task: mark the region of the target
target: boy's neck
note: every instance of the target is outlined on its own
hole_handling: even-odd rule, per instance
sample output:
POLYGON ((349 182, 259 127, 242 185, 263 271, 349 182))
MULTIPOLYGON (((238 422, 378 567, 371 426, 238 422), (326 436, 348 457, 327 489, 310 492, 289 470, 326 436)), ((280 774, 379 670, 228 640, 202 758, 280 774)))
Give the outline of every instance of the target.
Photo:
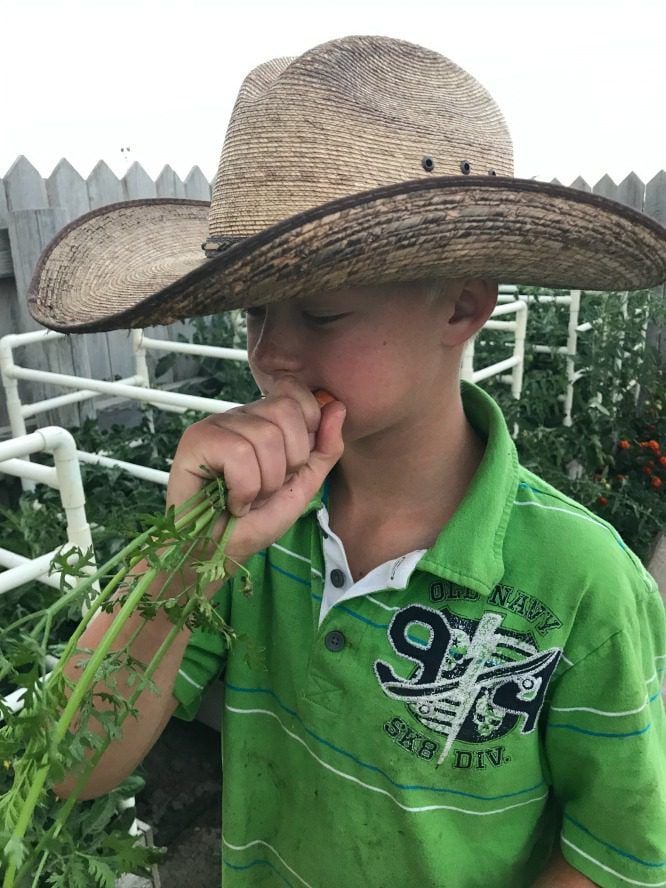
MULTIPOLYGON (((331 527, 344 541, 348 556, 355 546, 377 546, 376 564, 418 548, 428 548, 459 506, 483 457, 484 445, 465 417, 459 392, 456 388, 454 396, 446 399, 441 410, 411 423, 409 428, 394 428, 378 436, 349 444, 332 477, 330 493, 331 527), (383 546, 387 557, 379 557, 383 546)), ((362 574, 375 565, 368 562, 354 570, 350 556, 350 566, 355 574, 362 574)))

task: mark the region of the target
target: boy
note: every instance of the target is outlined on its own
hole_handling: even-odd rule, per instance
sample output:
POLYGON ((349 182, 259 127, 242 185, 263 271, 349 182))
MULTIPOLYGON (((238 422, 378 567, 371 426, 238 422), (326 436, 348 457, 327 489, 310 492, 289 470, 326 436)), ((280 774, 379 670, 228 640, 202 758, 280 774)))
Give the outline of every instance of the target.
MULTIPOLYGON (((205 685, 225 670, 224 878, 227 885, 411 885, 464 887, 666 885, 664 720, 656 679, 666 653, 663 613, 654 582, 609 526, 520 467, 511 439, 496 404, 476 387, 459 383, 460 351, 493 311, 497 280, 615 289, 654 285, 666 276, 665 232, 655 223, 616 204, 558 187, 511 179, 510 141, 501 113, 482 87, 448 60, 419 47, 386 38, 347 38, 256 69, 243 85, 229 126, 210 214, 204 263, 182 241, 198 237, 204 212, 190 203, 146 201, 97 211, 65 230, 43 257, 32 285, 33 314, 56 329, 85 330, 169 320, 240 305, 247 307, 249 364, 265 398, 194 425, 184 434, 173 461, 166 500, 178 505, 201 487, 204 466, 226 477, 230 512, 239 517, 227 553, 252 571, 255 595, 247 600, 231 583, 214 593, 221 612, 238 633, 264 649, 260 662, 204 633, 178 639, 156 677, 163 694, 147 697, 89 781, 88 796, 107 791, 140 762, 174 711, 192 718, 205 685), (313 393, 321 388, 334 397, 322 408, 313 393)), ((146 662, 171 626, 159 614, 137 639, 133 655, 146 662)), ((82 643, 93 647, 109 621, 95 620, 82 643)))

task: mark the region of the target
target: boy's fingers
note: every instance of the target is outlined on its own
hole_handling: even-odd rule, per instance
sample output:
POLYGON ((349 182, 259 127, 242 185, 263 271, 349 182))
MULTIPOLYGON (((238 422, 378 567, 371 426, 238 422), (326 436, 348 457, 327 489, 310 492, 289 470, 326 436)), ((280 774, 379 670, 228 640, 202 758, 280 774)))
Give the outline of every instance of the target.
POLYGON ((247 514, 252 504, 260 494, 262 483, 262 474, 255 450, 251 443, 240 436, 237 436, 227 449, 227 458, 219 473, 224 477, 227 492, 226 505, 229 512, 237 517, 247 514))
POLYGON ((333 401, 320 408, 312 393, 293 380, 281 380, 281 392, 273 394, 261 402, 204 420, 184 435, 176 457, 167 493, 169 502, 180 502, 204 483, 205 473, 200 467, 205 464, 213 473, 224 476, 227 488, 227 508, 232 515, 243 519, 234 531, 229 554, 241 561, 281 536, 299 517, 343 452, 342 426, 346 416, 343 403, 333 401), (315 417, 314 429, 310 430, 303 410, 301 404, 315 417), (299 400, 283 392, 297 390, 299 400))
POLYGON ((321 487, 326 477, 342 454, 343 450, 342 428, 346 413, 344 406, 339 401, 324 406, 315 449, 311 452, 308 462, 286 480, 279 491, 266 499, 257 499, 235 528, 229 543, 228 554, 242 563, 250 555, 278 539, 298 518, 321 487))
MULTIPOLYGON (((286 459, 287 471, 295 471, 308 460, 311 448, 310 435, 300 403, 290 397, 277 396, 269 398, 251 405, 246 408, 239 408, 239 412, 247 416, 260 417, 267 423, 272 425, 273 433, 280 434, 282 439, 282 446, 286 459)), ((270 436, 268 428, 265 433, 270 436)))
POLYGON ((320 408, 314 395, 310 390, 294 377, 286 375, 275 380, 270 393, 263 403, 267 403, 274 399, 282 397, 292 399, 298 403, 302 412, 308 432, 315 433, 318 427, 320 419, 320 408))

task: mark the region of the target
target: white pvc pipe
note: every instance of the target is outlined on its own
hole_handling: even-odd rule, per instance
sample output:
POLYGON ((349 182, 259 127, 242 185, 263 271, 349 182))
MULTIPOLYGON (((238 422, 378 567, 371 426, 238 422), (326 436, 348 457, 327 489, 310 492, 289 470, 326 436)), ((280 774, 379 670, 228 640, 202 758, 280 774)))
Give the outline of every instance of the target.
POLYGON ((462 380, 472 381, 474 370, 475 336, 473 337, 465 343, 462 355, 460 375, 462 380))
POLYGON ((485 324, 483 328, 484 330, 488 329, 493 330, 501 330, 509 332, 515 332, 517 328, 516 321, 502 321, 490 319, 485 324))
POLYGON ((0 461, 0 473, 31 480, 54 488, 58 488, 58 479, 54 468, 36 463, 33 463, 26 459, 4 459, 0 461))
MULTIPOLYGON (((79 548, 81 552, 94 551, 91 535, 85 512, 85 499, 76 447, 73 436, 63 428, 53 426, 43 428, 31 434, 5 442, 0 443, 0 460, 11 459, 27 455, 44 449, 53 453, 58 486, 66 520, 67 539, 69 544, 79 548)), ((20 574, 13 574, 14 580, 11 589, 20 584, 15 581, 20 574)), ((89 570, 94 572, 94 565, 90 564, 89 570)), ((7 583, 7 574, 3 574, 7 583)))
POLYGON ((116 382, 109 382, 46 371, 32 370, 15 365, 11 372, 12 377, 43 382, 78 389, 84 388, 137 401, 178 406, 210 413, 220 413, 237 406, 236 402, 219 400, 132 386, 116 382))
POLYGON ((570 311, 569 315, 566 364, 567 386, 564 403, 564 415, 563 424, 566 428, 573 424, 572 415, 573 396, 575 379, 575 358, 577 351, 577 330, 581 299, 581 290, 572 290, 570 297, 570 311))
POLYGON ((476 383, 492 376, 500 374, 506 370, 515 366, 520 360, 514 356, 473 372, 472 381, 476 383))
POLYGON ((518 314, 516 318, 516 334, 514 352, 514 356, 519 357, 519 362, 514 369, 512 376, 513 376, 512 391, 514 398, 519 399, 522 394, 522 389, 524 373, 524 367, 525 347, 527 339, 528 305, 529 304, 525 303, 525 310, 518 314))
POLYGON ((137 379, 137 384, 146 388, 150 387, 149 371, 146 358, 146 350, 144 344, 143 330, 139 329, 132 330, 131 341, 134 356, 135 368, 137 379))
POLYGON ((549 303, 563 305, 569 305, 571 301, 571 296, 568 295, 564 296, 540 295, 525 295, 521 294, 518 298, 520 301, 524 301, 528 303, 547 304, 549 303))
MULTIPOLYGON (((38 578, 48 573, 49 567, 58 549, 33 559, 26 559, 5 571, 0 574, 0 595, 14 589, 23 584, 38 578)), ((60 586, 57 582, 55 586, 60 586)))
POLYGON ((38 330, 20 334, 10 334, 3 336, 0 340, 0 349, 6 343, 5 347, 12 349, 36 342, 42 342, 45 340, 53 340, 65 338, 67 334, 55 331, 47 330, 38 330))
MULTIPOLYGON (((22 416, 25 418, 70 404, 93 398, 99 397, 101 393, 89 390, 88 389, 35 402, 21 407, 22 416)), ((129 385, 140 384, 138 376, 132 376, 120 380, 116 380, 116 382, 129 385)))
MULTIPOLYGON (((117 467, 136 477, 166 486, 168 482, 169 476, 168 472, 155 469, 145 466, 124 461, 94 453, 77 450, 78 459, 83 462, 95 465, 100 465, 110 468, 117 467)), ((0 472, 3 466, 0 462, 0 472)))
POLYGON ((45 449, 45 439, 41 432, 34 432, 20 437, 13 438, 0 443, 0 461, 20 457, 41 451, 45 449))
MULTIPOLYGON (((3 567, 12 568, 18 567, 33 560, 6 549, 0 548, 0 563, 3 567)), ((60 589, 59 572, 48 575, 48 564, 47 571, 39 575, 33 578, 46 585, 53 588, 60 589)), ((3 578, 6 574, 0 574, 3 578)))
MULTIPOLYGON (((27 429, 22 412, 22 406, 19 393, 17 380, 13 377, 14 363, 12 349, 12 342, 17 337, 10 335, 0 338, 0 373, 6 397, 7 413, 13 437, 19 437, 27 435, 27 429)), ((34 490, 34 482, 29 479, 22 479, 21 484, 24 491, 34 490)))
MULTIPOLYGON (((2 698, 2 702, 9 708, 11 712, 16 713, 23 708, 23 699, 27 691, 27 688, 20 688, 2 698)), ((44 662, 47 667, 50 671, 44 674, 44 679, 48 679, 58 660, 51 655, 46 655, 44 662)), ((2 723, 2 718, 0 718, 0 723, 2 723)))
POLYGON ((248 358, 247 350, 233 348, 212 346, 161 340, 142 336, 141 343, 144 348, 149 349, 194 355, 247 362, 248 358))
POLYGON ((514 301, 497 305, 491 314, 491 318, 495 318, 510 313, 519 313, 526 310, 527 307, 524 301, 515 300, 514 301))

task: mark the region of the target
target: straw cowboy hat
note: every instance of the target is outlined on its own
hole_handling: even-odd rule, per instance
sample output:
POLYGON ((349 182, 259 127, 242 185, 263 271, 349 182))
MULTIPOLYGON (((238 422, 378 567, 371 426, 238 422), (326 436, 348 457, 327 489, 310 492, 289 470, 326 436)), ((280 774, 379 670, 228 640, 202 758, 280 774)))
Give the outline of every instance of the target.
POLYGON ((210 205, 191 200, 155 199, 112 204, 82 216, 60 232, 42 254, 28 293, 31 313, 41 324, 57 330, 87 332, 162 323, 348 286, 440 277, 488 277, 511 283, 604 290, 630 290, 657 285, 666 278, 666 230, 655 221, 618 203, 574 189, 513 177, 512 146, 505 120, 494 100, 474 78, 440 54, 393 38, 352 36, 322 44, 299 57, 272 60, 253 70, 243 83, 230 120, 210 205))

